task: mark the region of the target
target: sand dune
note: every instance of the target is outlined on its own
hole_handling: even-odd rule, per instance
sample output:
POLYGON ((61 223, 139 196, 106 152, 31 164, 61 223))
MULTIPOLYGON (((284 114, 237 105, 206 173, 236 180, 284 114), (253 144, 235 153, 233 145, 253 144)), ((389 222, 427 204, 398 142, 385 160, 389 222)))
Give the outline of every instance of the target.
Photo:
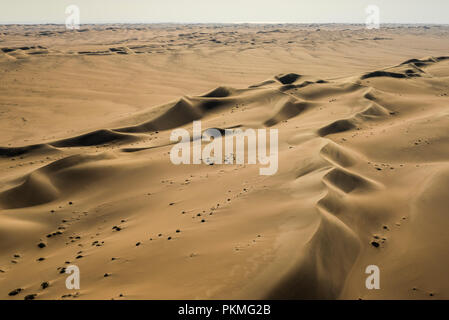
POLYGON ((19 26, 0 27, 5 38, 0 54, 2 69, 0 103, 2 129, 0 153, 0 299, 7 299, 60 299, 320 299, 449 299, 447 214, 449 179, 449 61, 446 28, 394 27, 372 32, 356 26, 316 26, 91 26, 73 34, 54 27, 31 28, 19 26), (279 130, 279 171, 273 176, 261 176, 255 165, 172 165, 169 155, 173 143, 169 139, 172 129, 183 128, 191 132, 193 120, 202 120, 202 129, 251 128, 275 128, 279 130), (65 268, 73 263, 81 269, 81 289, 72 291, 65 288, 65 268), (367 290, 365 267, 373 264, 381 267, 381 290, 367 290), (409 47, 411 39, 423 41, 409 47))

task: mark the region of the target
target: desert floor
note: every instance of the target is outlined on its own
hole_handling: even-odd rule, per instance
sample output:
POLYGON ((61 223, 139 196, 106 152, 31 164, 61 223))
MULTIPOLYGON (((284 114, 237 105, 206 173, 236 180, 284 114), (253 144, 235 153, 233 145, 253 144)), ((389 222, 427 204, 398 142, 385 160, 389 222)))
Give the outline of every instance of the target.
POLYGON ((449 299, 449 215, 449 27, 384 25, 377 31, 354 25, 86 25, 76 32, 57 25, 25 26, 0 26, 0 299, 154 299, 360 299, 449 299), (279 129, 279 169, 274 176, 259 175, 260 165, 173 165, 170 160, 170 132, 181 127, 191 131, 193 120, 201 120, 203 128, 279 129), (81 274, 80 290, 67 290, 65 270, 70 264, 79 266, 81 274), (367 290, 365 268, 371 264, 380 267, 380 290, 367 290))

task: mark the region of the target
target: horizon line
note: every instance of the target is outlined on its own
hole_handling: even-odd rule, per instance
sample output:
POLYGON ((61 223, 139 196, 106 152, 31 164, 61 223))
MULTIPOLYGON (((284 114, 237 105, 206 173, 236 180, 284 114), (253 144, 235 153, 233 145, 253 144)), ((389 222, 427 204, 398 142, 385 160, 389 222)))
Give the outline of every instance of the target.
MULTIPOLYGON (((109 22, 94 22, 80 23, 80 26, 85 25, 97 25, 120 24, 125 24, 129 25, 138 24, 164 24, 187 25, 211 25, 215 24, 224 25, 239 25, 247 24, 270 25, 340 25, 365 25, 365 22, 276 22, 272 21, 262 22, 264 21, 258 22, 251 21, 249 22, 173 22, 169 21, 161 22, 116 22, 113 21, 109 22)), ((449 25, 449 22, 444 23, 426 22, 381 22, 380 25, 425 25, 440 26, 449 25)), ((0 22, 0 25, 58 25, 65 26, 65 23, 61 22, 0 22)))

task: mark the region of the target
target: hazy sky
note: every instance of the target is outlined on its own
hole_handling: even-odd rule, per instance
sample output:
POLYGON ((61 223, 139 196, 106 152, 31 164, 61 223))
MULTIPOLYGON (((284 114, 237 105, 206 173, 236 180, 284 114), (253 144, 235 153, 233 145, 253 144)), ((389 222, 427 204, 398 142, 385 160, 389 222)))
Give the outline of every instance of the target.
POLYGON ((381 23, 426 23, 449 24, 449 0, 297 0, 0 0, 0 23, 64 23, 66 18, 65 11, 66 6, 73 4, 80 8, 80 23, 98 23, 119 22, 123 23, 156 22, 221 22, 225 23, 242 22, 264 22, 309 23, 313 22, 364 23, 366 16, 365 9, 367 5, 373 4, 379 6, 381 23))

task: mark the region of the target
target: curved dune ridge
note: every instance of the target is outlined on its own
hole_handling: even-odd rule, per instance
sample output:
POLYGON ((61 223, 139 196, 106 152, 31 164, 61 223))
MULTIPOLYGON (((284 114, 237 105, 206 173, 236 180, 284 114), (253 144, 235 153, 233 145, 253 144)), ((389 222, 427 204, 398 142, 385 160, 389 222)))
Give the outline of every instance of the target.
POLYGON ((323 79, 292 73, 282 74, 243 89, 222 86, 198 96, 186 96, 152 110, 151 119, 143 112, 94 131, 32 145, 0 148, 0 164, 7 169, 0 191, 0 238, 7 240, 0 242, 0 298, 17 299, 33 293, 36 299, 81 298, 91 299, 128 298, 182 299, 209 298, 336 299, 449 298, 449 281, 445 274, 449 259, 446 248, 448 220, 443 211, 449 204, 441 189, 449 183, 448 91, 449 57, 409 59, 396 66, 351 77, 323 79), (202 129, 263 128, 279 130, 279 171, 270 177, 258 176, 259 165, 172 165, 169 156, 173 143, 169 139, 172 129, 184 128, 190 131, 194 120, 202 120, 202 129), (69 264, 79 265, 83 276, 81 289, 71 292, 66 289, 64 269, 69 264), (373 263, 382 270, 382 290, 367 290, 365 268, 373 263), (437 225, 426 219, 425 212, 433 212, 437 225), (18 288, 23 289, 17 294, 9 294, 18 288))
POLYGON ((34 171, 23 177, 18 185, 12 188, 0 193, 0 205, 4 208, 8 209, 29 207, 52 202, 65 194, 74 192, 78 188, 84 183, 90 180, 95 181, 108 174, 102 174, 102 171, 109 172, 108 168, 96 168, 93 170, 88 170, 88 164, 102 160, 115 158, 111 155, 106 153, 102 153, 97 155, 83 155, 81 154, 69 156, 53 162, 34 171))

